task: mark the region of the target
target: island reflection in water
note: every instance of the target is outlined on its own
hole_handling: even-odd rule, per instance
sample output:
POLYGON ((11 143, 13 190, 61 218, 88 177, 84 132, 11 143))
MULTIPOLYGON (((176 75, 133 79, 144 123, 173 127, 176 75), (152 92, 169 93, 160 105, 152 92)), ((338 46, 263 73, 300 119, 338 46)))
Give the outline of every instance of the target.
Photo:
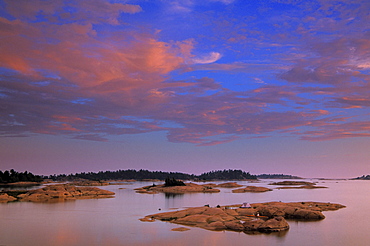
MULTIPOLYGON (((152 184, 148 182, 137 182, 123 186, 117 185, 107 186, 103 188, 116 193, 116 198, 84 200, 49 204, 20 202, 4 204, 0 204, 0 245, 173 245, 245 245, 368 245, 368 228, 370 228, 370 221, 365 215, 370 214, 370 209, 368 205, 370 194, 370 182, 364 181, 346 181, 318 181, 319 185, 327 186, 327 189, 275 190, 263 193, 231 193, 232 189, 222 188, 220 193, 193 193, 180 195, 158 194, 138 194, 132 189, 152 184), (191 230, 180 232, 171 230, 181 225, 161 221, 149 222, 142 222, 138 220, 146 215, 209 204, 210 206, 239 204, 245 202, 255 203, 256 202, 282 201, 286 202, 309 201, 340 203, 348 207, 335 211, 324 212, 326 219, 315 222, 289 221, 290 227, 289 231, 267 234, 248 234, 229 231, 216 232, 194 227, 187 227, 191 230)), ((264 180, 256 185, 272 188, 277 186, 269 186, 270 180, 264 180)), ((251 185, 247 182, 237 182, 244 185, 251 185)))

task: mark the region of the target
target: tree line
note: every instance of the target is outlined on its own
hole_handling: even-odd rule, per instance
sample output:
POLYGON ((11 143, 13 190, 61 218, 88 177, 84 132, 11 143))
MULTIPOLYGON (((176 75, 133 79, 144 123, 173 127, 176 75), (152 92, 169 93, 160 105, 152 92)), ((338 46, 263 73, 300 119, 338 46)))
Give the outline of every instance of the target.
POLYGON ((139 171, 131 169, 126 170, 111 171, 89 172, 85 172, 73 174, 65 175, 67 174, 54 175, 56 174, 46 177, 55 181, 68 180, 84 179, 91 180, 112 180, 133 179, 138 180, 153 179, 166 180, 167 178, 183 180, 236 180, 253 179, 257 179, 257 175, 252 175, 248 172, 245 172, 241 170, 226 170, 212 171, 204 173, 200 175, 189 174, 177 172, 173 172, 151 171, 141 169, 139 171))
POLYGON ((284 174, 260 174, 256 176, 261 179, 302 179, 301 177, 297 176, 288 175, 284 174))
POLYGON ((35 175, 27 171, 23 172, 18 172, 13 169, 12 169, 9 171, 7 170, 3 172, 0 169, 0 183, 5 183, 24 182, 41 182, 43 181, 43 177, 38 175, 35 175))
MULTIPOLYGON (((268 174, 252 175, 248 172, 240 170, 234 170, 230 169, 218 170, 203 173, 199 175, 190 174, 178 172, 174 172, 152 171, 140 169, 139 171, 133 169, 112 171, 84 172, 73 174, 64 174, 44 176, 35 175, 28 171, 22 172, 18 172, 13 169, 4 171, 4 172, 0 170, 0 183, 27 182, 40 182, 44 179, 50 179, 56 181, 64 181, 85 179, 86 180, 117 180, 130 179, 139 180, 154 179, 165 180, 169 178, 179 180, 234 180, 257 179, 257 178, 264 179, 274 179, 278 178, 283 179, 298 179, 301 177, 282 174, 268 174)), ((370 179, 370 175, 364 176, 355 179, 370 179)))
POLYGON ((230 170, 224 170, 212 171, 204 173, 198 176, 199 179, 204 180, 236 180, 253 179, 257 179, 257 177, 256 175, 252 175, 248 172, 245 172, 241 170, 234 170, 228 169, 230 170))

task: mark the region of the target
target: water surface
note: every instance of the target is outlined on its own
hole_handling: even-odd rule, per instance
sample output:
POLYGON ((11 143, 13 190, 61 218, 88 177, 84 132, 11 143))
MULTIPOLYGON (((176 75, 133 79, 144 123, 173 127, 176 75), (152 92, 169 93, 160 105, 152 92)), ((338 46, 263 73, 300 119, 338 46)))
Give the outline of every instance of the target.
MULTIPOLYGON (((127 185, 116 185, 100 187, 117 193, 115 198, 105 199, 79 200, 60 203, 33 203, 17 202, 5 204, 0 204, 0 245, 121 245, 231 245, 261 245, 337 245, 369 245, 370 211, 370 182, 358 180, 325 181, 315 180, 321 186, 327 186, 327 189, 285 189, 262 193, 231 193, 232 189, 222 188, 220 193, 199 193, 171 196, 163 194, 138 194, 132 189, 152 184, 152 182, 137 182, 127 185), (170 231, 180 225, 160 221, 152 222, 142 222, 138 219, 150 214, 189 207, 208 205, 213 206, 239 204, 243 202, 268 202, 270 201, 294 202, 301 201, 310 201, 340 203, 348 207, 335 211, 324 212, 326 219, 314 222, 294 221, 288 221, 290 228, 287 232, 251 235, 243 233, 228 231, 215 232, 193 227, 184 232, 170 231)), ((253 185, 273 188, 278 187, 267 185, 273 180, 263 180, 259 183, 249 183, 245 181, 237 182, 243 185, 253 185)))

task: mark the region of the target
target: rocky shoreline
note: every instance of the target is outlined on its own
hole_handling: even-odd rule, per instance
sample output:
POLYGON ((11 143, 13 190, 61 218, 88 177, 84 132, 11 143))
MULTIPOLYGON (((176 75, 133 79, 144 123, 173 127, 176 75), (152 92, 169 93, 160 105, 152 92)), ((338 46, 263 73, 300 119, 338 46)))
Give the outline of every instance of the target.
POLYGON ((246 186, 248 187, 232 190, 232 193, 237 193, 254 192, 264 192, 271 191, 273 190, 265 187, 253 186, 246 186))
POLYGON ((61 202, 70 200, 83 199, 109 198, 114 197, 115 193, 110 191, 100 189, 96 187, 78 187, 68 184, 58 184, 54 185, 48 185, 42 188, 33 190, 25 191, 12 191, 2 192, 0 195, 0 202, 4 203, 9 202, 17 201, 24 202, 61 202))
POLYGON ((213 184, 205 184, 201 185, 193 183, 185 183, 185 185, 183 186, 170 186, 166 187, 165 185, 156 185, 146 186, 139 188, 135 189, 137 193, 156 194, 160 192, 167 193, 179 194, 195 192, 212 193, 217 193, 221 190, 213 188, 216 186, 213 184))
POLYGON ((283 186, 275 189, 311 189, 324 188, 328 188, 324 186, 317 186, 316 183, 304 181, 282 181, 280 182, 276 182, 268 184, 271 185, 283 186), (298 185, 300 186, 297 186, 298 185))
POLYGON ((151 222, 157 220, 166 221, 181 225, 199 227, 204 229, 217 231, 228 230, 247 233, 254 232, 275 232, 289 230, 289 225, 286 219, 292 219, 312 221, 313 220, 321 220, 325 218, 322 211, 337 210, 346 206, 339 204, 315 202, 294 202, 290 203, 276 202, 270 202, 268 203, 259 203, 251 204, 251 208, 240 208, 240 204, 228 206, 219 206, 212 208, 207 206, 201 207, 188 208, 183 210, 154 214, 146 216, 140 220, 144 222, 151 222))
MULTIPOLYGON (((190 183, 184 183, 184 186, 169 186, 167 187, 163 184, 155 185, 155 184, 135 189, 137 193, 151 194, 166 193, 180 194, 187 193, 195 192, 212 193, 217 193, 221 191, 218 188, 239 188, 232 190, 232 193, 258 192, 263 192, 272 191, 272 188, 263 187, 259 186, 245 186, 238 184, 235 182, 230 182, 218 184, 211 183, 203 184, 197 184, 189 182, 190 183)), ((303 181, 283 181, 279 182, 270 183, 269 185, 274 185, 279 187, 274 189, 307 189, 328 188, 324 186, 317 186, 316 183, 309 182, 303 181)))
MULTIPOLYGON (((196 192, 209 193, 217 193, 221 191, 216 188, 232 188, 243 187, 243 185, 240 185, 235 182, 231 182, 223 183, 217 185, 212 183, 202 184, 191 183, 185 183, 185 186, 171 186, 167 187, 163 184, 159 185, 143 186, 145 187, 137 188, 135 189, 137 193, 152 194, 157 194, 161 192, 164 193, 168 193, 179 194, 196 192)), ((267 188, 263 187, 251 186, 245 186, 247 187, 232 190, 233 193, 256 192, 261 192, 272 191, 272 189, 267 188)))

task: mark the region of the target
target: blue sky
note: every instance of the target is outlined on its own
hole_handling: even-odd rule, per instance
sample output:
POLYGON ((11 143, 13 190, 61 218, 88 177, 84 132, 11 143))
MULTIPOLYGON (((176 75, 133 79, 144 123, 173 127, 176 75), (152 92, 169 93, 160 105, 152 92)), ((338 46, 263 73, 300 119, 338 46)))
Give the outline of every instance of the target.
POLYGON ((370 53, 370 4, 366 1, 311 1, 289 0, 251 1, 232 0, 138 1, 83 0, 79 1, 1 0, 0 5, 0 33, 2 41, 0 48, 0 143, 1 169, 26 170, 42 174, 125 169, 129 168, 197 173, 219 169, 241 169, 255 173, 284 173, 312 177, 352 177, 369 173, 370 53))

